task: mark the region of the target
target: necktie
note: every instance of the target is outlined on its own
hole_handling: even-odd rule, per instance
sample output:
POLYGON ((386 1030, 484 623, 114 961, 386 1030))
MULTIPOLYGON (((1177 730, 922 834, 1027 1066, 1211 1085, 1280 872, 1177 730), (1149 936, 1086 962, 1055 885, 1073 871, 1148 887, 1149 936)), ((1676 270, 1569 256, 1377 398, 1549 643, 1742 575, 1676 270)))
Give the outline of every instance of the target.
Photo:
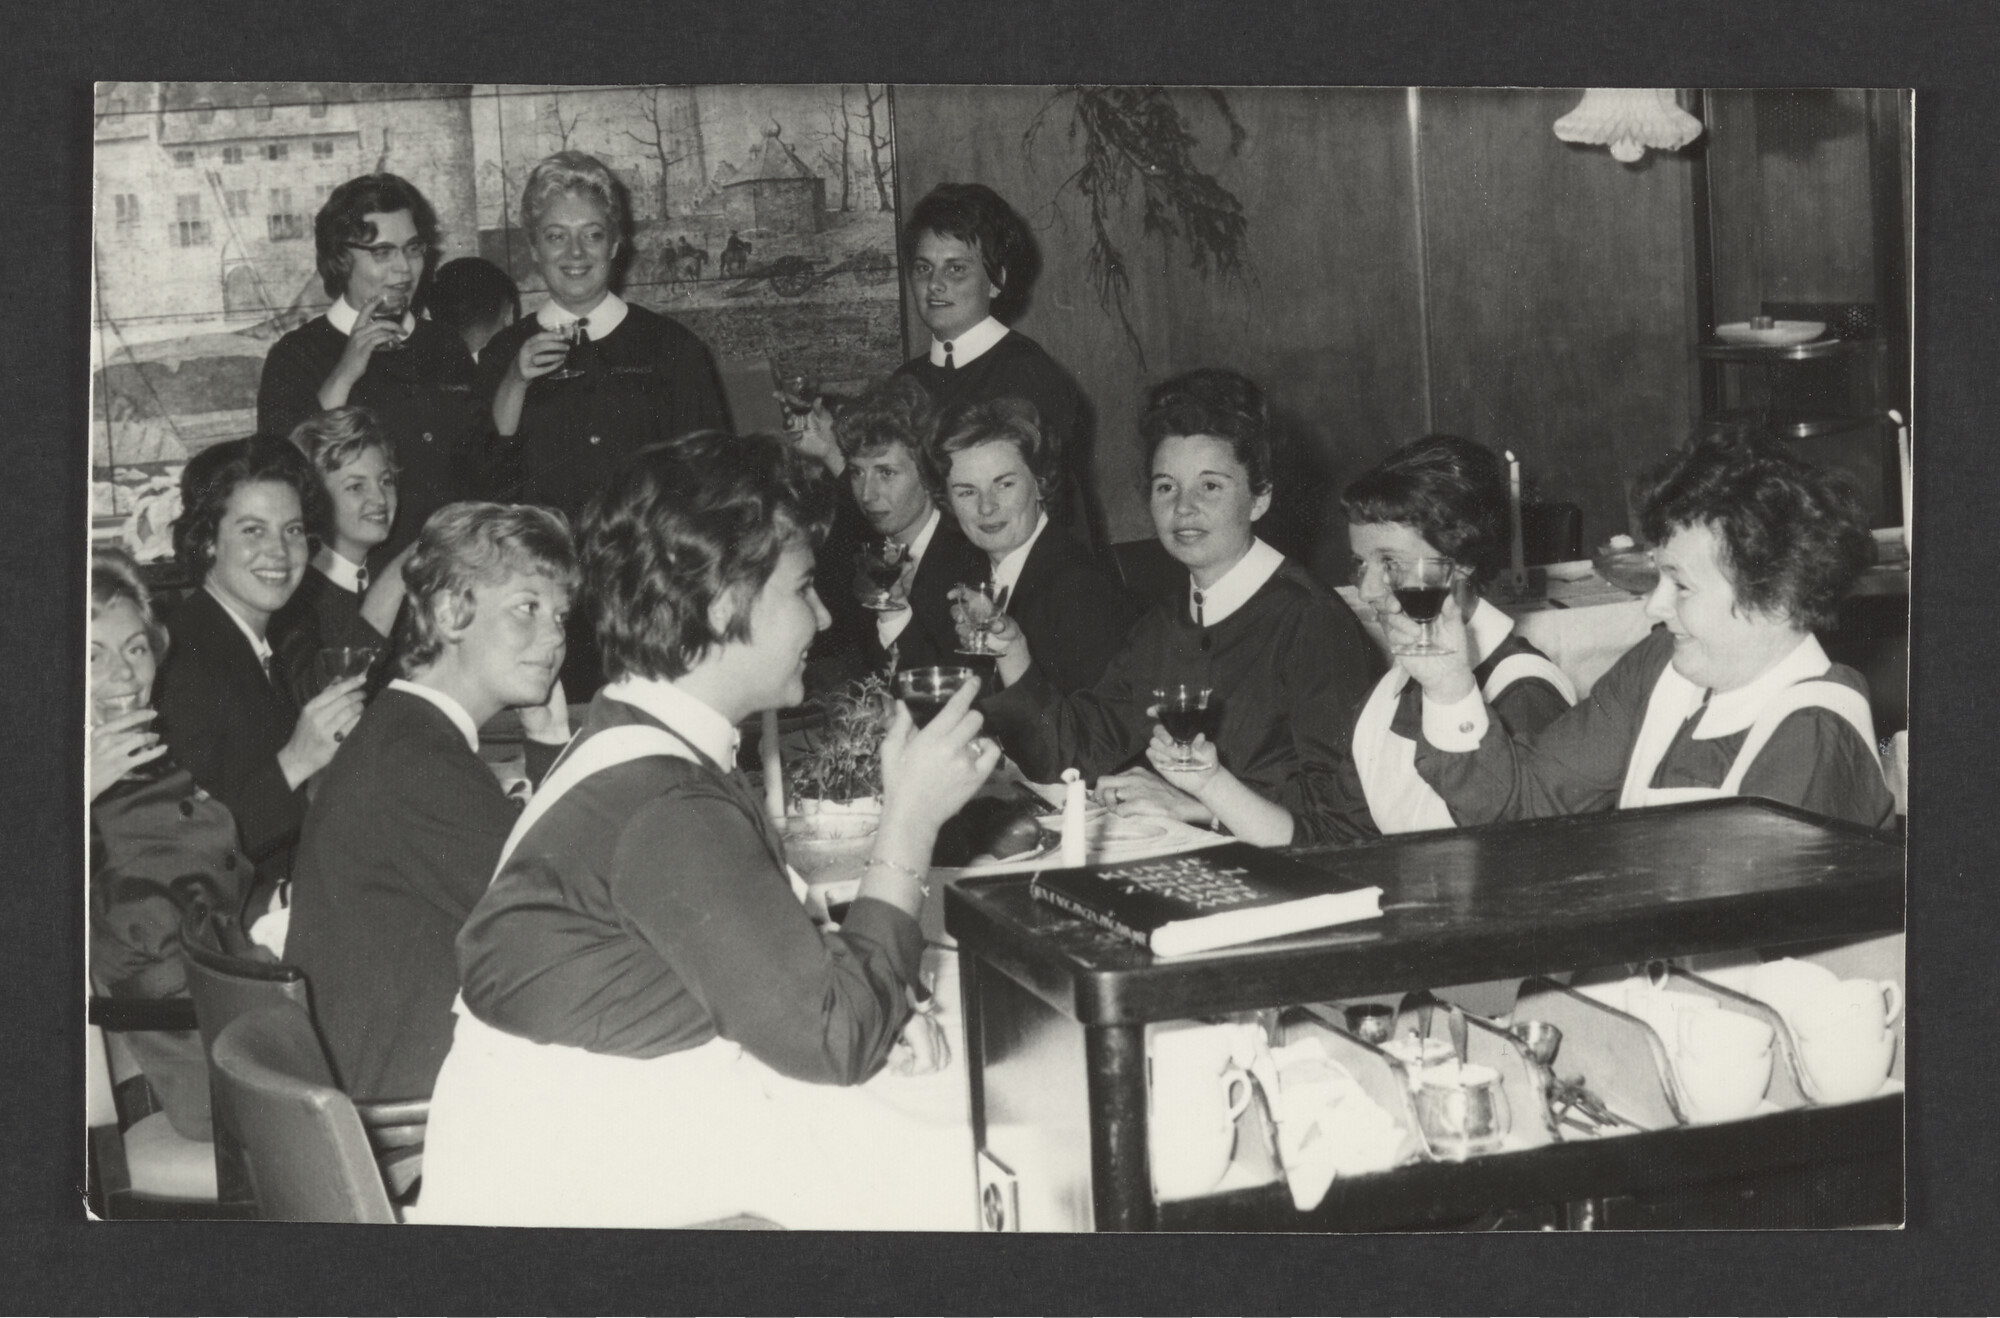
POLYGON ((356 592, 363 595, 367 592, 369 584, 369 574, 365 567, 357 570, 356 577, 356 592))
POLYGON ((944 368, 948 370, 956 369, 953 357, 953 343, 947 342, 942 345, 944 352, 944 368))
POLYGON ((580 317, 577 321, 577 335, 579 343, 591 341, 588 332, 588 317, 580 317))
POLYGON ((1204 597, 1202 590, 1195 589, 1192 596, 1194 609, 1194 619, 1198 627, 1205 626, 1203 609, 1204 597))

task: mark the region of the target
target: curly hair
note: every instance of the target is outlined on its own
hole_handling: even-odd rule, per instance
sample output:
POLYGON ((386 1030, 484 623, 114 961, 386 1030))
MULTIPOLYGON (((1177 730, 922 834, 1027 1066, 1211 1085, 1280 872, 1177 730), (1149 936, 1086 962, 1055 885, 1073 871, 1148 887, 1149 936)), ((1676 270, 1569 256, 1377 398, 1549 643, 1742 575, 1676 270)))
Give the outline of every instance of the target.
POLYGON ((1039 252, 1026 222, 996 191, 980 183, 946 183, 937 184, 913 209, 901 233, 901 248, 906 269, 914 259, 919 238, 926 232, 961 242, 978 252, 990 282, 1001 289, 990 306, 993 316, 1006 322, 1020 312, 1039 269, 1039 252))
MULTIPOLYGON (((390 474, 398 472, 394 450, 373 410, 352 404, 316 414, 294 427, 288 439, 306 455, 326 490, 334 474, 371 447, 381 452, 390 474)), ((316 518, 308 521, 308 529, 324 542, 332 535, 334 511, 330 492, 320 503, 316 518)))
POLYGON ((473 620, 475 585, 496 585, 516 573, 546 577, 574 593, 580 571, 567 520, 559 512, 534 506, 460 501, 441 508, 427 520, 402 571, 408 601, 397 622, 396 668, 406 679, 437 660, 444 650, 444 631, 464 629, 473 620))
POLYGON ((543 158, 532 170, 524 186, 521 201, 522 228, 532 236, 549 206, 558 196, 576 194, 601 206, 605 213, 614 238, 621 241, 626 237, 629 227, 623 187, 611 170, 595 157, 581 151, 567 150, 543 158))
POLYGON ((316 266, 328 297, 339 297, 345 293, 355 254, 350 244, 369 245, 377 241, 376 227, 365 216, 408 211, 419 236, 427 250, 425 267, 416 292, 423 297, 440 242, 440 228, 435 210, 416 187, 396 174, 380 173, 352 178, 334 188, 314 219, 316 266))
POLYGON ((1397 523, 1411 527, 1440 554, 1471 570, 1476 583, 1491 580, 1507 562, 1511 529, 1506 471, 1501 459, 1485 446, 1453 435, 1431 434, 1405 445, 1346 487, 1341 500, 1348 524, 1397 523))
POLYGON ((315 470, 300 449, 286 438, 258 435, 215 445, 197 454, 184 467, 181 478, 182 512, 171 527, 176 562, 190 575, 200 580, 213 560, 216 540, 230 497, 243 485, 272 482, 288 485, 297 493, 307 527, 325 522, 325 493, 315 470))
POLYGON ((1269 408, 1264 392, 1247 376, 1222 368, 1198 368, 1170 379, 1150 389, 1139 422, 1146 464, 1144 476, 1150 478, 1152 462, 1161 443, 1169 437, 1201 435, 1226 441, 1245 470, 1253 493, 1262 494, 1272 486, 1273 450, 1269 408))
POLYGON ((1874 559, 1874 543, 1862 508, 1845 473, 1825 471, 1802 460, 1777 436, 1751 426, 1719 426, 1710 429, 1646 477, 1639 492, 1640 525, 1648 541, 1657 547, 1682 529, 1705 525, 1716 537, 1720 565, 1742 608, 1785 619, 1804 631, 1830 627, 1855 579, 1874 559))
POLYGON ((987 442, 1013 443, 1035 480, 1044 505, 1052 502, 1063 479, 1059 438, 1043 429, 1037 408, 1025 399, 1008 397, 962 404, 947 410, 938 422, 930 443, 925 446, 921 467, 935 498, 948 503, 949 475, 954 455, 987 442))
POLYGON ((169 638, 167 630, 159 620, 150 590, 139 575, 136 559, 122 546, 104 545, 93 547, 91 554, 91 617, 94 621, 102 610, 121 600, 131 603, 137 611, 156 662, 164 658, 169 638))
POLYGON ((847 459, 900 444, 921 464, 922 456, 936 426, 936 414, 928 392, 913 376, 895 375, 875 383, 837 411, 835 418, 836 443, 847 459))
POLYGON ((750 603, 770 578, 787 547, 815 547, 826 531, 837 491, 823 467, 775 436, 702 430, 649 446, 629 458, 587 505, 582 521, 581 552, 585 605, 593 614, 606 677, 680 678, 712 648, 749 637, 750 603), (710 624, 710 607, 727 596, 737 604, 728 626, 719 632, 710 624))

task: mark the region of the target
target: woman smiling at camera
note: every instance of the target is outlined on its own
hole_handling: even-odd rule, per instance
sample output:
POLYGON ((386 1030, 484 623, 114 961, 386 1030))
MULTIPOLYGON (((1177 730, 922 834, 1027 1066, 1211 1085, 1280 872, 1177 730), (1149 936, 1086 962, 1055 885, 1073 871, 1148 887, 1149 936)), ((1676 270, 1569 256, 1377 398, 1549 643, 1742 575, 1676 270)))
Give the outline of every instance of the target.
POLYGON ((307 520, 324 494, 307 460, 286 440, 262 436, 215 445, 190 460, 182 475, 183 513, 172 527, 177 561, 201 582, 168 618, 172 644, 158 677, 159 728, 175 759, 236 818, 245 851, 257 862, 259 882, 245 915, 253 920, 266 906, 274 884, 289 874, 292 849, 305 810, 304 784, 327 763, 362 712, 361 676, 337 682, 299 707, 283 675, 293 666, 274 651, 269 636, 272 617, 288 602, 307 569, 307 520))
POLYGON ((1203 825, 1258 819, 1243 836, 1264 845, 1345 840, 1374 834, 1349 764, 1352 711, 1379 670, 1375 650, 1346 606, 1298 565, 1258 538, 1253 527, 1271 505, 1271 442, 1265 397, 1254 383, 1232 371, 1193 371, 1153 389, 1140 422, 1148 456, 1150 507, 1157 533, 1170 554, 1190 570, 1189 591, 1142 614, 1095 687, 1064 698, 1018 626, 1005 622, 996 636, 1006 648, 997 665, 1007 688, 984 705, 992 729, 1030 780, 1052 782, 1066 766, 1097 778, 1097 797, 1124 814, 1166 814, 1203 825), (1185 789, 1135 761, 1169 762, 1176 749, 1154 718, 1155 690, 1180 684, 1208 687, 1221 710, 1213 757, 1200 775, 1184 775, 1185 789), (1255 812, 1253 799, 1277 807, 1273 813, 1255 812))
POLYGON ((436 1086, 427 1136, 423 1221, 671 1227, 751 1211, 793 1227, 970 1228, 976 1204, 962 1074, 937 1072, 956 1110, 927 1125, 872 1084, 913 1013, 931 849, 940 823, 962 805, 997 763, 999 749, 980 737, 972 683, 920 732, 900 705, 883 744, 884 813, 858 895, 838 932, 815 928, 759 795, 733 770, 742 720, 801 700, 806 653, 828 617, 813 588, 813 543, 830 490, 783 440, 703 432, 645 450, 619 472, 585 517, 581 559, 609 676, 571 749, 536 794, 458 940, 462 990, 455 1036, 436 1086))
MULTIPOLYGON (((1425 692, 1416 767, 1463 823, 1666 804, 1734 795, 1758 796, 1879 828, 1892 820, 1893 806, 1876 753, 1865 683, 1858 673, 1830 661, 1812 631, 1830 624, 1853 581, 1872 559, 1874 545, 1859 507, 1841 483, 1797 458, 1776 438, 1759 432, 1721 431, 1704 436, 1654 476, 1642 497, 1641 524, 1661 575, 1646 608, 1659 625, 1600 680, 1585 701, 1532 736, 1511 736, 1495 725, 1469 667, 1462 613, 1448 600, 1438 630, 1455 655, 1401 661, 1425 692)), ((1383 621, 1393 641, 1414 625, 1393 615, 1383 621)))
MULTIPOLYGON (((962 647, 974 642, 976 629, 964 610, 964 588, 984 583, 1007 592, 1001 606, 1018 626, 1044 677, 1063 695, 1093 686, 1123 642, 1138 612, 1120 582, 1103 570, 1072 537, 1050 530, 1049 508, 1063 478, 1058 444, 1043 431, 1033 405, 1021 399, 1006 398, 961 408, 943 418, 926 453, 926 466, 966 538, 985 557, 973 576, 948 592, 961 603, 952 612, 962 647)), ((947 655, 940 663, 963 662, 947 655)))

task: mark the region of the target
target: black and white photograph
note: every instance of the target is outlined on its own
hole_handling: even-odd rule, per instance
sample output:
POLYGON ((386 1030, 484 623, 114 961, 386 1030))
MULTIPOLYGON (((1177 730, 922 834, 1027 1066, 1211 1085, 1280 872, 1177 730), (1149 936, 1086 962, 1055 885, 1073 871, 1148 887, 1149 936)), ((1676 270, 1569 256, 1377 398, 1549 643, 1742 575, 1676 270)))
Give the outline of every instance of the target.
POLYGON ((1914 449, 1915 92, 1895 88, 97 82, 92 95, 89 402, 88 819, 85 1199, 104 1230, 155 1219, 738 1231, 1428 1233, 1901 1228, 1907 1222, 1905 864, 1914 449))

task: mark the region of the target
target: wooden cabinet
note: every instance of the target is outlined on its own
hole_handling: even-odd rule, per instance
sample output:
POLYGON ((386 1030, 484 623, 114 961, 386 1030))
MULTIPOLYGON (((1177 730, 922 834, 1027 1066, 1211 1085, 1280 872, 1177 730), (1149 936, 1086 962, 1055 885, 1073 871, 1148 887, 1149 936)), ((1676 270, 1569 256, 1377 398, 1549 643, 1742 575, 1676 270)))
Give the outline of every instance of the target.
POLYGON ((1504 1208, 1617 1200, 1629 1219, 1664 1225, 1740 1224, 1745 1203, 1777 1224, 1814 1225, 1901 1219, 1902 1100, 1899 1094, 1851 1104, 1391 1170, 1339 1181, 1315 1211, 1296 1213, 1282 1184, 1163 1204, 1154 1202, 1147 1158, 1146 1024, 1716 951, 1822 946, 1902 929, 1903 853, 1895 838, 1766 802, 1736 800, 1422 834, 1292 853, 1358 886, 1384 887, 1382 920, 1168 961, 1033 900, 1024 877, 964 881, 946 891, 945 926, 959 943, 975 1135, 988 1176, 1012 1179, 1018 1225, 1031 1230, 1361 1230, 1448 1224, 1504 1208))

